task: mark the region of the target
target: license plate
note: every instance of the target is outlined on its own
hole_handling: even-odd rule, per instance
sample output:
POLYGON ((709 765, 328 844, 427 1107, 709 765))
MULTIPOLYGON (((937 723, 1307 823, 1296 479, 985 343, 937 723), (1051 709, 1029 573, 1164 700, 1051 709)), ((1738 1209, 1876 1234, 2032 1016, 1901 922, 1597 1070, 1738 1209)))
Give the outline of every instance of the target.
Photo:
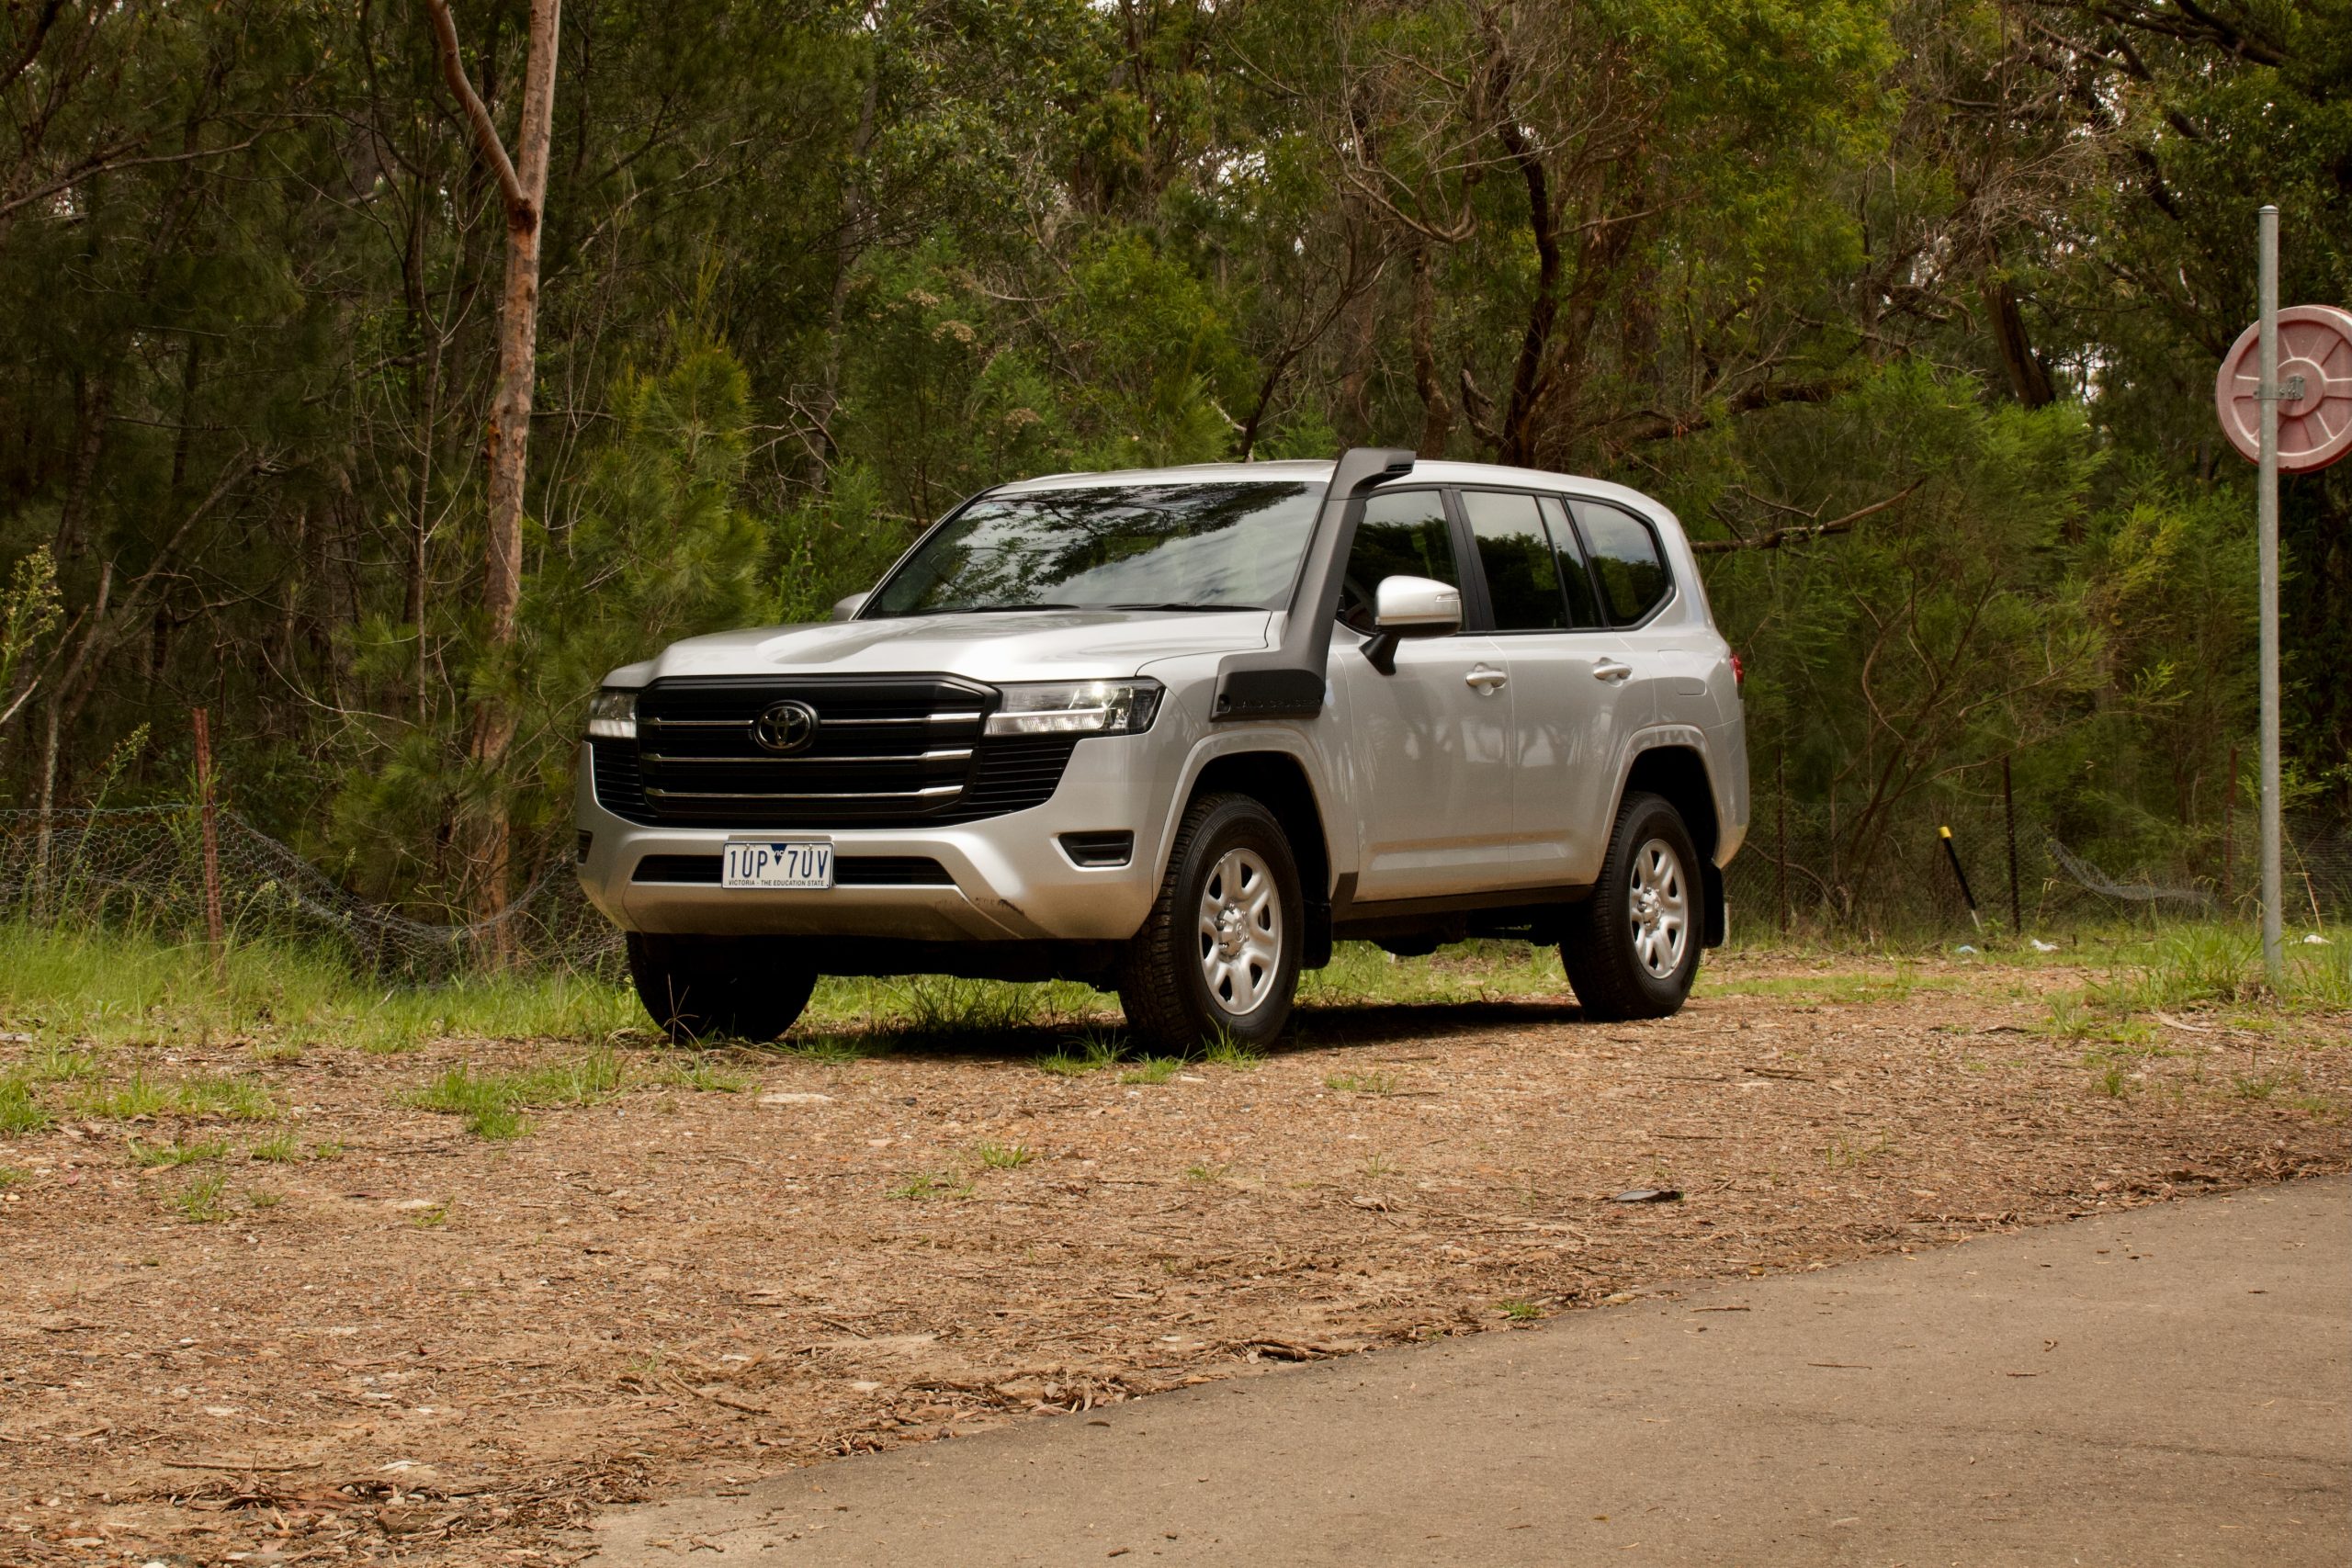
POLYGON ((721 885, 729 888, 801 889, 822 890, 832 886, 833 847, 829 843, 808 841, 737 841, 724 845, 721 885))

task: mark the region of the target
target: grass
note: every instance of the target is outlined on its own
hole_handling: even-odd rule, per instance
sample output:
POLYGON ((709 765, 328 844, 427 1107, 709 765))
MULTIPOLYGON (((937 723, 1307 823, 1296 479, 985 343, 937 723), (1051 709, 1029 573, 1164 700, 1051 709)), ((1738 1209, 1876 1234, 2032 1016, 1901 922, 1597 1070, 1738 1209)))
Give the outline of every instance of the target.
POLYGON ((1533 1301, 1522 1299, 1507 1299, 1497 1303, 1497 1308, 1508 1321, 1518 1323, 1539 1321, 1545 1315, 1542 1304, 1533 1301))
POLYGON ((266 1211, 279 1206, 283 1201, 283 1195, 266 1189, 248 1189, 245 1195, 248 1205, 257 1211, 266 1211))
POLYGON ((623 1059, 607 1046, 598 1046, 575 1058, 514 1073, 476 1073, 468 1063, 453 1066, 411 1096, 411 1102, 424 1110, 465 1117, 469 1130, 486 1139, 498 1142, 520 1136, 529 1129, 522 1110, 599 1104, 616 1097, 624 1086, 627 1071, 623 1059))
POLYGON ((1229 1168, 1223 1164, 1196 1163, 1186 1168, 1185 1176, 1188 1180, 1206 1184, 1216 1184, 1226 1180, 1229 1173, 1229 1168))
POLYGON ((652 1080, 666 1087, 683 1088, 700 1093, 740 1093, 752 1087, 754 1080, 742 1075, 729 1072, 705 1059, 697 1058, 685 1063, 669 1066, 652 1080))
POLYGON ((212 1171, 194 1178, 169 1201, 189 1222, 202 1224, 218 1223, 230 1217, 222 1197, 226 1178, 221 1172, 212 1171))
POLYGON ((0 1135, 19 1135, 44 1131, 54 1122, 53 1114, 35 1096, 30 1084, 14 1077, 0 1078, 0 1135))
POLYGON ((1393 1074, 1383 1072, 1364 1073, 1346 1072, 1329 1075, 1324 1080, 1325 1087, 1336 1092, 1385 1097, 1396 1093, 1397 1080, 1393 1074))
POLYGON ((967 1178, 953 1171, 911 1174, 888 1191, 887 1195, 893 1199, 920 1201, 941 1198, 960 1198, 971 1196, 975 1184, 967 1178))
POLYGON ((18 1168, 0 1166, 0 1192, 19 1185, 27 1179, 27 1173, 18 1168))
POLYGON ((175 1081, 157 1082, 149 1078, 141 1067, 120 1087, 89 1086, 70 1099, 69 1105, 78 1114, 110 1120, 152 1119, 168 1115, 218 1115, 232 1121, 266 1121, 276 1119, 280 1111, 266 1085, 252 1078, 204 1074, 175 1081))
POLYGON ((1202 1059, 1210 1064, 1236 1070, 1252 1070, 1263 1065, 1265 1055, 1242 1042, 1228 1029, 1220 1026, 1209 1039, 1204 1042, 1202 1059))
POLYGON ((1118 1080, 1121 1084, 1142 1085, 1159 1085, 1171 1081, 1185 1066, 1184 1058, 1174 1056, 1147 1057, 1138 1059, 1120 1074, 1118 1080))
POLYGON ((196 1144, 187 1144, 176 1140, 170 1145, 141 1145, 134 1139, 127 1142, 127 1148, 134 1163, 141 1168, 169 1168, 193 1163, 220 1160, 229 1152, 225 1140, 213 1139, 196 1144))
POLYGON ((22 919, 0 921, 0 1017, 100 1045, 245 1041, 257 1049, 329 1043, 397 1053, 437 1038, 586 1038, 636 1022, 639 1010, 626 986, 570 973, 485 976, 436 986, 378 985, 362 982, 332 953, 275 942, 247 941, 232 945, 218 971, 200 944, 174 943, 151 933, 74 925, 40 926, 22 919))
POLYGON ((992 1142, 983 1142, 976 1146, 974 1152, 982 1166, 991 1169, 1016 1169, 1032 1163, 1035 1157, 1035 1152, 1023 1144, 1002 1145, 992 1142))
POLYGON ((262 1163, 297 1163, 304 1157, 299 1142, 291 1132, 286 1132, 251 1145, 246 1152, 248 1160, 262 1163))
MULTIPOLYGON (((1883 1132, 1873 1143, 1858 1145, 1838 1136, 1832 1136, 1823 1148, 1825 1161, 1829 1169, 1850 1169, 1858 1168, 1891 1149, 1893 1145, 1891 1134, 1883 1132)), ((1661 1186, 1672 1186, 1671 1182, 1657 1182, 1661 1186)))

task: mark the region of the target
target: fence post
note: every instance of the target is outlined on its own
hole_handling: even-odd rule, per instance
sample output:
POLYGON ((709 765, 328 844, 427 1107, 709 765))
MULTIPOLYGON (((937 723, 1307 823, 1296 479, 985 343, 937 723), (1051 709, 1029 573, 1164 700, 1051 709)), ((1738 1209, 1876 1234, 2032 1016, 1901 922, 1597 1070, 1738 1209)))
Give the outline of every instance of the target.
POLYGON ((2017 837, 2010 757, 2005 754, 2002 761, 2002 777, 2007 850, 2007 865, 2012 920, 2012 939, 2022 935, 2021 905, 2017 837))
POLYGON ((1785 778, 1785 744, 1776 744, 1776 794, 1777 812, 1776 899, 1778 933, 1784 939, 1789 932, 1790 918, 1787 886, 1787 798, 1785 778))
POLYGON ((224 959, 224 936, 220 893, 214 782, 207 708, 198 705, 191 710, 200 813, 207 941, 216 968, 224 959))
POLYGON ((2229 750, 2228 774, 2225 784, 2223 805, 2223 852, 2221 892, 2224 920, 2228 919, 2233 908, 2233 802, 2239 764, 2240 748, 2233 742, 2229 750))

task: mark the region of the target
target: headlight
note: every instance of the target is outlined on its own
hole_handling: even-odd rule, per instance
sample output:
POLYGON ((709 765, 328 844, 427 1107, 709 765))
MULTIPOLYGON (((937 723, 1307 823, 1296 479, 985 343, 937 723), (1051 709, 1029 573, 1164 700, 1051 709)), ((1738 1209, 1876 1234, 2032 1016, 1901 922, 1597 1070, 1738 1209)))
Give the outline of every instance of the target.
POLYGON ((1016 684, 1001 687, 1003 704, 986 720, 985 730, 988 735, 1084 735, 1141 732, 1150 727, 1163 691, 1158 682, 1141 679, 1016 684))
POLYGON ((591 702, 586 729, 591 738, 634 740, 637 737, 636 708, 638 693, 631 691, 605 689, 598 692, 591 702))

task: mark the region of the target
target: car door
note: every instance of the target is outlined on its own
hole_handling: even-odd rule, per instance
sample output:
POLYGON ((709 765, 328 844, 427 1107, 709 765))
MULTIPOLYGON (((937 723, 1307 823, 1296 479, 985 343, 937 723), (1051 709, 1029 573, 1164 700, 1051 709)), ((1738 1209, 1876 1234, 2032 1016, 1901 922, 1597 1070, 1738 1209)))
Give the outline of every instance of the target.
POLYGON ((1604 619, 1623 640, 1629 674, 1623 679, 1622 712, 1629 728, 1642 728, 1677 711, 1676 688, 1689 677, 1689 628, 1679 617, 1664 614, 1677 588, 1656 527, 1628 510, 1611 503, 1577 498, 1571 502, 1604 619))
POLYGON ((1623 637, 1606 628, 1578 537, 1559 498, 1502 490, 1465 489, 1458 496, 1479 561, 1488 621, 1508 673, 1512 695, 1513 818, 1520 847, 1505 886, 1543 886, 1588 884, 1597 876, 1611 827, 1617 751, 1623 730, 1629 650, 1623 637))
POLYGON ((1442 491, 1382 491, 1369 500, 1346 566, 1339 612, 1344 629, 1333 638, 1332 671, 1347 692, 1347 733, 1360 851, 1355 898, 1371 901, 1445 896, 1492 887, 1507 872, 1512 852, 1511 703, 1507 672, 1495 638, 1476 631, 1402 641, 1396 650, 1394 673, 1383 675, 1361 651, 1373 628, 1374 599, 1379 581, 1395 575, 1427 577, 1461 587, 1464 580, 1442 491))

